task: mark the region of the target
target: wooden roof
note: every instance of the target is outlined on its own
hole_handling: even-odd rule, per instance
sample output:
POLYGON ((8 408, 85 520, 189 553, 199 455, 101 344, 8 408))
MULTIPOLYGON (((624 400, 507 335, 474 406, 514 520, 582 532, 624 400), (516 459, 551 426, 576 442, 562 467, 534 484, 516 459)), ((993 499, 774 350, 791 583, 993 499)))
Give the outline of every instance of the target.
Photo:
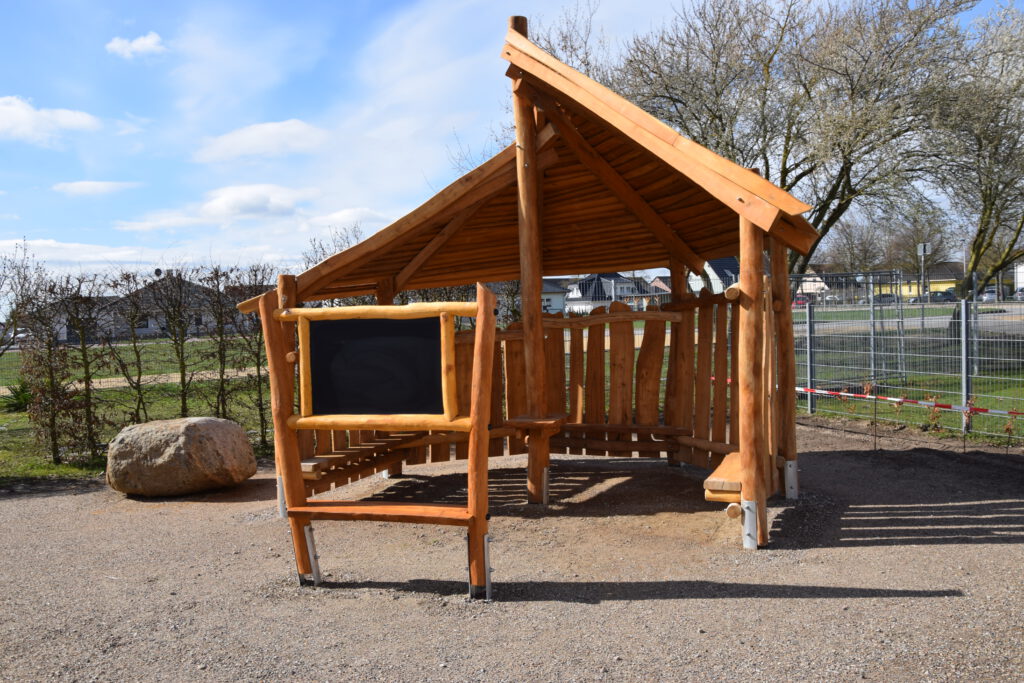
MULTIPOLYGON (((744 217, 799 252, 806 253, 818 236, 801 214, 811 208, 752 171, 739 166, 684 137, 623 98, 544 52, 515 30, 509 30, 502 52, 514 87, 534 101, 539 124, 538 157, 542 180, 541 237, 543 275, 552 275, 665 267, 673 257, 700 272, 706 260, 739 253, 738 216, 744 217)), ((511 145, 480 166, 464 175, 412 212, 357 245, 324 260, 297 277, 298 297, 303 300, 369 293, 381 286, 391 291, 519 278, 518 219, 515 148, 511 145)), ((240 306, 244 311, 256 308, 251 301, 240 306)))

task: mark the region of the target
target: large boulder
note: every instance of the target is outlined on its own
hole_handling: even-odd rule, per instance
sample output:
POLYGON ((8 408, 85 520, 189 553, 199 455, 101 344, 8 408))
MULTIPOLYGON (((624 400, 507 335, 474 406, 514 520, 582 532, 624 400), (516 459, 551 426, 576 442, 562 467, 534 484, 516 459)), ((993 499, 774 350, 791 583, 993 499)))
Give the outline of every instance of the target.
POLYGON ((151 422, 130 426, 122 430, 109 444, 106 475, 108 484, 117 491, 144 496, 172 496, 234 485, 252 476, 257 467, 251 446, 243 429, 232 421, 208 417, 195 417, 151 422))

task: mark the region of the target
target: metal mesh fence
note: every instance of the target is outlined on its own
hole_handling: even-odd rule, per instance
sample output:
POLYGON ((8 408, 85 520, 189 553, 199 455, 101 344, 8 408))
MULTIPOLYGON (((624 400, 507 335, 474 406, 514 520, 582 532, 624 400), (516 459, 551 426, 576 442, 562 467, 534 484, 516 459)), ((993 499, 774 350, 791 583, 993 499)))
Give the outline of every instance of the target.
POLYGON ((879 297, 877 289, 868 296, 869 303, 825 303, 822 297, 794 305, 798 386, 833 393, 829 394, 802 394, 802 406, 809 412, 844 415, 915 426, 934 432, 966 432, 1021 441, 1024 430, 1024 408, 1024 302, 985 303, 961 300, 943 303, 924 303, 903 295, 894 286, 895 297, 879 297))

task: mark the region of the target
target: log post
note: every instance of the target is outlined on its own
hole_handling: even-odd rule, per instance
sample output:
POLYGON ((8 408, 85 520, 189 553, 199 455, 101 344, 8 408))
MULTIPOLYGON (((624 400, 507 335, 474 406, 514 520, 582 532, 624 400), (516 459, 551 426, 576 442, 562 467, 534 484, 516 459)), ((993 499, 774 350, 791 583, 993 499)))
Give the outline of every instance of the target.
POLYGON ((762 405, 762 366, 763 232, 747 218, 739 217, 740 255, 740 319, 738 341, 738 366, 736 370, 739 393, 739 445, 741 469, 741 505, 746 515, 753 514, 756 519, 756 538, 747 537, 754 521, 749 518, 745 519, 743 544, 745 548, 754 548, 767 543, 767 530, 762 522, 766 499, 763 478, 758 474, 761 455, 758 449, 762 427, 761 411, 762 405))
POLYGON ((779 417, 776 423, 779 433, 780 449, 785 461, 784 485, 787 499, 796 499, 798 491, 796 461, 797 453, 795 427, 796 399, 795 395, 796 369, 793 322, 790 297, 787 250, 785 244, 776 238, 768 238, 772 272, 773 300, 780 305, 775 317, 775 332, 777 343, 778 384, 777 397, 773 405, 779 417))
MULTIPOLYGON (((394 300, 395 293, 395 282, 394 278, 385 278, 377 283, 376 298, 378 305, 392 305, 394 300)), ((389 477, 397 477, 403 475, 403 467, 404 461, 399 460, 388 466, 386 476, 389 477)))
MULTIPOLYGON (((524 339, 523 349, 527 391, 527 409, 531 417, 545 417, 548 411, 541 295, 542 285, 542 257, 539 196, 540 190, 540 177, 537 162, 537 129, 533 103, 519 88, 520 81, 514 79, 512 96, 515 126, 518 205, 518 230, 520 265, 521 304, 524 339)), ((545 481, 550 452, 550 434, 535 430, 529 434, 528 497, 531 503, 543 502, 545 481)), ((527 37, 526 17, 514 16, 509 21, 510 28, 527 37)))
POLYGON ((468 532, 469 546, 470 590, 472 597, 483 597, 486 593, 488 567, 485 549, 485 538, 488 528, 488 470, 489 440, 488 427, 492 399, 490 385, 493 374, 496 296, 486 287, 478 283, 477 288, 478 311, 476 327, 472 377, 468 467, 468 506, 471 516, 468 532))
MULTIPOLYGON (((273 316, 274 309, 297 305, 295 279, 289 275, 279 276, 277 293, 269 292, 259 299, 259 309, 267 353, 275 447, 275 460, 282 487, 287 508, 302 506, 306 499, 305 486, 301 472, 299 446, 296 432, 288 426, 287 421, 294 411, 294 365, 286 361, 286 355, 294 347, 293 323, 278 322, 273 316)), ((312 572, 304 529, 309 523, 308 519, 288 516, 297 569, 299 575, 306 575, 312 572)))
MULTIPOLYGON (((683 367, 692 357, 692 311, 687 313, 691 319, 689 325, 681 323, 672 323, 670 331, 670 351, 666 393, 665 417, 668 424, 693 429, 692 401, 687 401, 685 392, 693 396, 693 367, 683 367)), ((669 267, 670 273, 671 303, 681 303, 686 296, 688 287, 687 269, 683 263, 676 259, 670 259, 669 267)), ((690 463, 692 448, 679 447, 668 451, 667 459, 669 466, 679 467, 682 462, 690 463)))

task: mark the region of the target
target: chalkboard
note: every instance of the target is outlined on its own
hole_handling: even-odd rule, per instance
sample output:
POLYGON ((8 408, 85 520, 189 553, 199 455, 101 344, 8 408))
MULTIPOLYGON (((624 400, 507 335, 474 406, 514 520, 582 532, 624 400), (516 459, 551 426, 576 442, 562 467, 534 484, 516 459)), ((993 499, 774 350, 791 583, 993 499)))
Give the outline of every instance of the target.
POLYGON ((309 348, 313 415, 444 414, 441 377, 440 321, 438 317, 402 320, 382 319, 350 319, 309 321, 309 348))

